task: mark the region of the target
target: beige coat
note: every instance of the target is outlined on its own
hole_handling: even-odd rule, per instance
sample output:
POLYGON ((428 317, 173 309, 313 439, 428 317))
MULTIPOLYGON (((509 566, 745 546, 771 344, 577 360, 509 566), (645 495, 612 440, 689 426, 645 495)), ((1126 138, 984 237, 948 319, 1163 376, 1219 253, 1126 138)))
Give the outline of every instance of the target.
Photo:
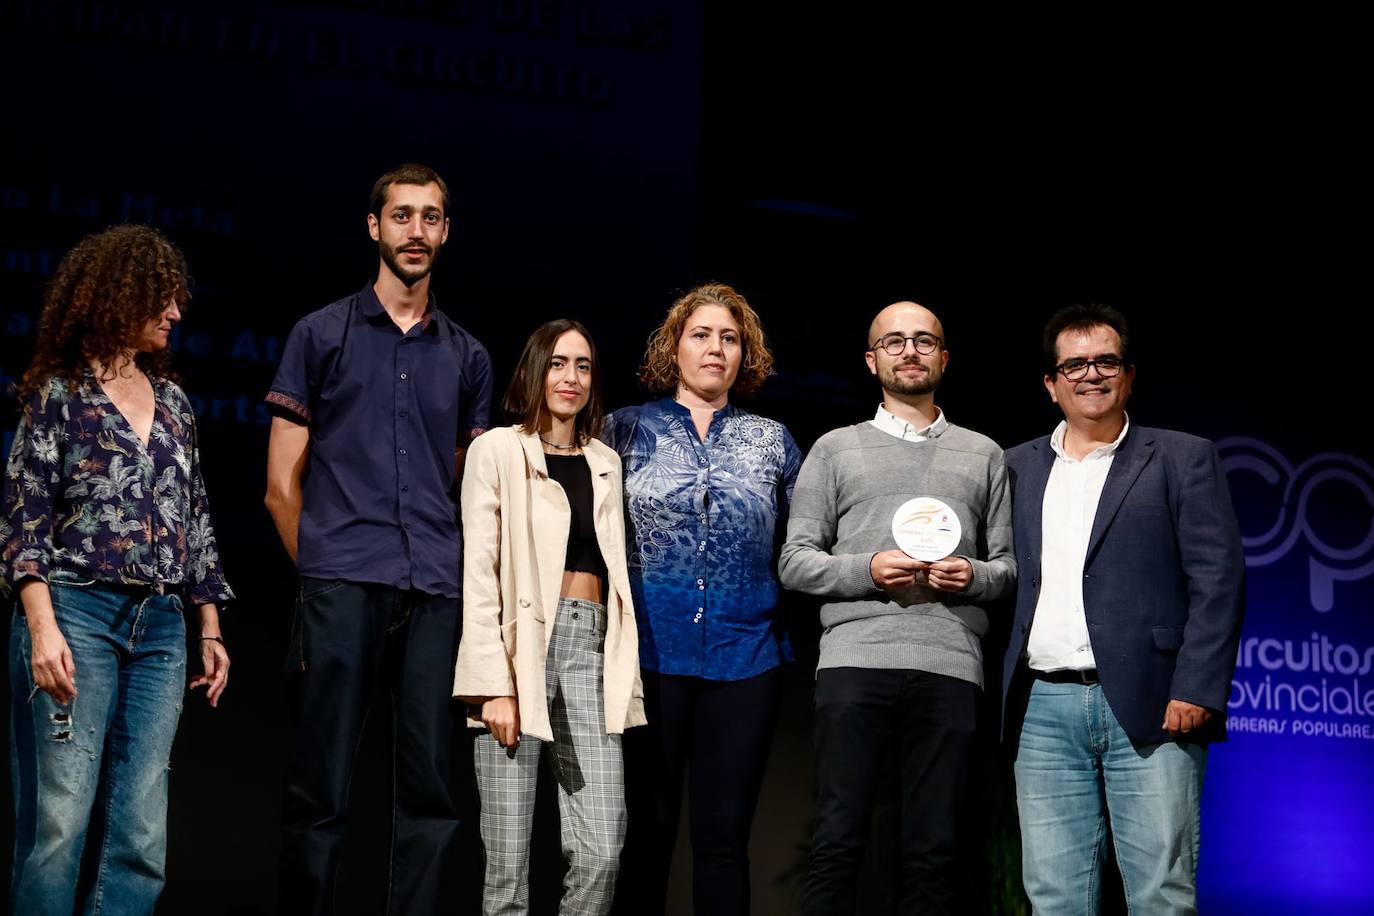
MULTIPOLYGON (((549 477, 540 440, 513 427, 495 428, 475 440, 467 453, 461 491, 464 547, 463 630, 456 664, 453 695, 467 702, 498 696, 518 696, 521 731, 546 741, 552 740, 545 684, 545 658, 555 622, 572 512, 562 487, 549 477)), ((627 570, 620 456, 601 442, 592 441, 583 449, 591 472, 595 532, 608 572, 603 692, 607 733, 614 734, 646 722, 638 660, 638 636, 627 570)))

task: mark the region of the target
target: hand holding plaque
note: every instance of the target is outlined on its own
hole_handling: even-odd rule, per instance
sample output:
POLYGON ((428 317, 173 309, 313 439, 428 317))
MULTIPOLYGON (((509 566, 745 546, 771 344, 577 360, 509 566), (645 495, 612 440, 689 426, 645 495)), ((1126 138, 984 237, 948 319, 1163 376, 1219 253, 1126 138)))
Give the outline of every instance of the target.
POLYGON ((903 503, 894 514, 892 525, 893 537, 898 547, 911 558, 927 562, 934 562, 948 557, 958 547, 962 534, 959 518, 952 508, 942 501, 933 497, 917 497, 903 503))

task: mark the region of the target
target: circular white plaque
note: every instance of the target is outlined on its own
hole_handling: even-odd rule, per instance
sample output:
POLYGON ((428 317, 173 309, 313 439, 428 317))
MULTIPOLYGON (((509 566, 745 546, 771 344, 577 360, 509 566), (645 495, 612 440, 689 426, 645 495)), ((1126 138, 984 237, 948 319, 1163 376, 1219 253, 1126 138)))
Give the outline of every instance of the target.
POLYGON ((957 547, 961 538, 961 525, 957 515, 952 508, 942 501, 932 497, 916 497, 902 504, 894 515, 892 525, 893 536, 899 548, 912 558, 928 562, 942 559, 950 555, 957 547))

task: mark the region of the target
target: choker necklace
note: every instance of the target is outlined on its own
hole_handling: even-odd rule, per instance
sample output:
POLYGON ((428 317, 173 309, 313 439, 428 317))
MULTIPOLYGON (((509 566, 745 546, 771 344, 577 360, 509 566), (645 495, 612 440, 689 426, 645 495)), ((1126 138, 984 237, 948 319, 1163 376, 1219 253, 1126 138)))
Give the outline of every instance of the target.
POLYGON ((540 434, 539 438, 541 442, 550 447, 561 450, 569 451, 574 450, 580 447, 577 443, 569 444, 561 444, 550 441, 540 434))

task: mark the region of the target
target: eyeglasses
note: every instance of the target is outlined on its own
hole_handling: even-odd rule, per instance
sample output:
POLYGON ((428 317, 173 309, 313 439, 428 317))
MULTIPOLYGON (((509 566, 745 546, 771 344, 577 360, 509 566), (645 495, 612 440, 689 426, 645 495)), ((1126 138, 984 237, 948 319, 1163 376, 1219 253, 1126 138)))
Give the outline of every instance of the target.
POLYGON ((905 336, 899 333, 893 333, 882 336, 869 350, 875 351, 881 348, 891 356, 899 356, 905 351, 907 341, 911 341, 917 353, 923 355, 931 354, 938 348, 943 346, 943 342, 940 337, 927 333, 923 333, 912 336, 905 336))
POLYGON ((1119 375, 1126 364, 1122 358, 1115 356, 1106 356, 1093 359, 1071 359, 1055 366, 1055 370, 1063 375, 1067 380, 1074 381, 1081 380, 1086 377, 1090 367, 1096 367, 1099 376, 1103 378, 1111 378, 1119 375))

